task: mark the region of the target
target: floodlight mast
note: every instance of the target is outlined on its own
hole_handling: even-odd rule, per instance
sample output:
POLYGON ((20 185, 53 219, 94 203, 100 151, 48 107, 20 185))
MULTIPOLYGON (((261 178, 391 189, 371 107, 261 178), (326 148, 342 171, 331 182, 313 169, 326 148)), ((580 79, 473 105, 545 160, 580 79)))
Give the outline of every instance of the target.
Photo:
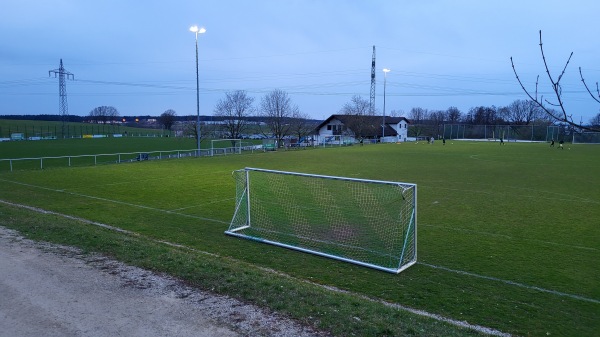
POLYGON ((200 128, 199 100, 199 78, 198 55, 198 34, 202 34, 206 32, 206 29, 203 27, 199 27, 196 25, 191 26, 189 30, 195 34, 195 48, 196 56, 195 54, 196 68, 196 80, 197 116, 196 126, 197 148, 197 156, 200 156, 200 146, 201 141, 200 128))
POLYGON ((383 111, 382 138, 382 142, 384 141, 385 135, 385 124, 386 104, 386 87, 387 73, 390 72, 390 69, 386 68, 383 69, 384 75, 384 92, 383 111))

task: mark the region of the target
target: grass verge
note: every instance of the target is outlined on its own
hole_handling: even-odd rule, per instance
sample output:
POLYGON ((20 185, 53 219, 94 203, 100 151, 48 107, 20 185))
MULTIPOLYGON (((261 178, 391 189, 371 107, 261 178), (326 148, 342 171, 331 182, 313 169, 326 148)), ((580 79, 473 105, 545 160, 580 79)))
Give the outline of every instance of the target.
POLYGON ((310 326, 330 332, 334 336, 469 336, 482 335, 477 331, 459 327, 437 320, 413 314, 358 295, 338 292, 275 272, 270 272, 245 262, 195 251, 181 247, 175 247, 155 241, 140 235, 129 235, 90 225, 80 221, 69 219, 53 214, 45 214, 0 203, 0 225, 17 230, 26 237, 35 240, 79 247, 86 253, 100 253, 130 264, 157 272, 170 274, 183 280, 192 286, 220 294, 231 296, 262 307, 270 308, 310 326))

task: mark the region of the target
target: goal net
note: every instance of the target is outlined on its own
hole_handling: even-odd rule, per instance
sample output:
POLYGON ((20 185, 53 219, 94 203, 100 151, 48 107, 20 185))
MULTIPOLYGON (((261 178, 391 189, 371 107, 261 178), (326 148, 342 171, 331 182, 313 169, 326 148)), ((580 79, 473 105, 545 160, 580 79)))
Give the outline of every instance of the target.
POLYGON ((233 219, 226 234, 284 247, 394 273, 398 273, 416 263, 417 254, 416 225, 416 184, 317 175, 249 168, 232 172, 236 181, 236 205, 233 219))
POLYGON ((242 150, 242 139, 216 139, 211 141, 211 147, 210 154, 211 156, 231 154, 241 154, 242 150))
POLYGON ((600 132, 584 132, 582 133, 574 133, 573 136, 572 143, 575 144, 600 144, 600 132))

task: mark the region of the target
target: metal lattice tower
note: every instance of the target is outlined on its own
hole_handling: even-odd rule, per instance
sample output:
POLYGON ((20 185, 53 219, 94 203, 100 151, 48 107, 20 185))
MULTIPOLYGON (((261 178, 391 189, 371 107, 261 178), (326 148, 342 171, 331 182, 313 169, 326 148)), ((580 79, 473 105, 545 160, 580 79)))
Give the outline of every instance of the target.
POLYGON ((373 115, 375 110, 375 96, 376 80, 376 76, 375 65, 376 61, 375 46, 373 46, 372 66, 371 73, 371 79, 370 100, 370 109, 369 111, 371 115, 373 115))
POLYGON ((66 123, 68 119, 68 108, 66 86, 66 79, 70 79, 74 80, 74 74, 69 72, 64 69, 62 59, 60 59, 60 66, 58 69, 50 70, 49 73, 49 77, 53 72, 56 78, 58 74, 59 82, 59 113, 61 118, 62 124, 62 137, 65 138, 65 129, 66 123))

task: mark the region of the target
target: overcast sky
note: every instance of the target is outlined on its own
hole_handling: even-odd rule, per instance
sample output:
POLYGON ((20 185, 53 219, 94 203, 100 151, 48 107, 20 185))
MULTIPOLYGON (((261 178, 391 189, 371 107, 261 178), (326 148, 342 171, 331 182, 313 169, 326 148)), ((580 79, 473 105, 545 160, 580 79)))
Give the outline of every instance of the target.
POLYGON ((571 52, 573 56, 562 81, 565 105, 576 121, 588 121, 600 111, 600 105, 592 100, 580 81, 578 67, 582 68, 586 81, 593 85, 600 80, 600 48, 598 19, 600 0, 545 1, 513 0, 372 0, 368 1, 334 0, 195 0, 127 0, 3 0, 0 9, 0 114, 59 114, 59 80, 47 72, 58 68, 61 57, 66 70, 74 74, 74 79, 67 82, 69 114, 86 115, 97 106, 115 106, 122 116, 157 115, 171 108, 179 115, 196 115, 195 35, 188 30, 194 23, 208 30, 199 37, 200 111, 201 115, 212 115, 216 103, 227 91, 246 90, 258 106, 259 99, 274 88, 286 91, 303 112, 322 120, 338 111, 356 94, 369 101, 372 51, 376 46, 376 106, 380 113, 383 109, 384 81, 383 68, 389 68, 386 89, 386 112, 403 111, 406 116, 414 106, 439 111, 455 105, 465 114, 473 106, 504 106, 526 97, 515 78, 509 61, 512 55, 520 76, 531 91, 535 89, 536 75, 540 75, 540 90, 553 99, 540 55, 538 31, 542 30, 545 53, 553 75, 558 76, 571 52))

